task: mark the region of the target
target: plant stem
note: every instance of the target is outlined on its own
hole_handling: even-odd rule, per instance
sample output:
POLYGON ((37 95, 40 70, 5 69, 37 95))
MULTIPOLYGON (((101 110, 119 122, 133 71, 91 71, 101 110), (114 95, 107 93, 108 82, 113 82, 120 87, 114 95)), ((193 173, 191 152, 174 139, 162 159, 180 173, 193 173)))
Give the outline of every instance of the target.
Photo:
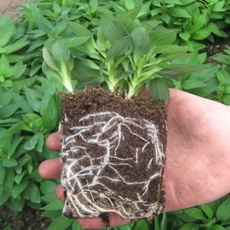
POLYGON ((73 93, 74 89, 73 91, 72 81, 71 83, 71 77, 69 71, 68 72, 67 67, 65 63, 61 63, 60 67, 61 69, 60 73, 62 80, 63 84, 67 90, 71 93, 73 93))

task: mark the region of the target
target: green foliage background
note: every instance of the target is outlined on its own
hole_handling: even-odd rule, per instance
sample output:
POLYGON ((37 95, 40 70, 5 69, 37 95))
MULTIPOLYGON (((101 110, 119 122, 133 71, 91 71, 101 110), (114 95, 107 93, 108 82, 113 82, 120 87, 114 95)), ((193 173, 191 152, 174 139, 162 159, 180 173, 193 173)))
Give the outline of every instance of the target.
MULTIPOLYGON (((49 230, 80 229, 76 221, 67 219, 61 216, 62 202, 55 197, 54 191, 58 181, 44 180, 39 176, 37 170, 39 163, 46 159, 58 157, 58 152, 52 152, 45 147, 45 140, 50 133, 57 130, 59 120, 60 98, 55 92, 63 89, 61 84, 48 77, 45 77, 41 69, 43 60, 42 49, 44 45, 61 38, 66 40, 66 44, 75 45, 72 32, 69 26, 71 21, 79 23, 95 34, 100 24, 100 15, 116 15, 137 7, 141 8, 137 18, 153 26, 158 25, 173 29, 177 34, 176 45, 187 45, 189 50, 198 54, 185 61, 190 64, 203 64, 209 67, 204 70, 179 76, 170 83, 170 87, 181 89, 203 97, 209 98, 230 105, 230 47, 226 46, 223 53, 212 56, 212 63, 207 62, 206 44, 210 42, 214 43, 219 39, 230 39, 230 2, 226 0, 205 0, 201 1, 187 0, 120 0, 116 1, 96 0, 85 1, 81 0, 36 0, 32 3, 25 2, 20 10, 20 17, 12 19, 7 15, 0 17, 0 166, 0 206, 6 204, 15 212, 21 212, 26 205, 36 209, 43 209, 43 215, 52 219, 49 230)), ((114 228, 114 230, 143 229, 169 230, 178 229, 182 230, 189 229, 206 229, 215 230, 230 229, 230 195, 213 202, 181 211, 163 214, 153 219, 152 224, 143 220, 134 223, 114 228)))

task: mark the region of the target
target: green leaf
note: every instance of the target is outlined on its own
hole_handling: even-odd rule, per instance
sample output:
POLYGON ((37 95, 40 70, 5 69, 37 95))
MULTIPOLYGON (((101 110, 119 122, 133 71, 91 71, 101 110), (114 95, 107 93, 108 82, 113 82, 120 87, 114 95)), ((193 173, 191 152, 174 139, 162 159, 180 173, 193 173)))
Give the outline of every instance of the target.
MULTIPOLYGON (((28 126, 30 131, 32 131, 32 129, 35 133, 36 132, 41 129, 41 128, 43 124, 42 118, 38 115, 33 113, 26 113, 28 114, 23 114, 22 117, 25 125, 29 125, 28 126)), ((26 128, 24 129, 27 130, 27 127, 26 126, 22 128, 26 128)))
POLYGON ((4 106, 8 105, 10 103, 11 99, 10 93, 7 91, 5 92, 1 92, 1 96, 0 107, 1 108, 4 106))
POLYGON ((198 208, 196 207, 192 208, 190 208, 185 210, 185 213, 194 218, 198 220, 202 220, 205 219, 204 213, 198 208))
POLYGON ((187 10, 181 7, 174 7, 169 10, 171 11, 169 11, 172 16, 176 18, 187 18, 187 19, 191 18, 191 16, 187 11, 187 10))
POLYGON ((2 163, 3 166, 6 167, 13 167, 17 165, 17 160, 14 158, 9 158, 11 159, 5 158, 2 163))
POLYGON ((2 55, 0 59, 0 74, 4 76, 8 76, 10 74, 8 74, 10 71, 10 67, 9 69, 10 65, 9 67, 9 62, 5 55, 2 55))
POLYGON ((50 130, 54 129, 56 126, 58 122, 59 116, 59 108, 58 110, 59 103, 58 105, 56 98, 55 100, 55 95, 50 92, 50 91, 51 90, 47 91, 42 99, 41 106, 41 113, 44 126, 46 128, 50 130))
POLYGON ((71 30, 79 37, 93 37, 93 34, 84 26, 78 23, 72 22, 68 22, 68 26, 69 25, 71 30))
POLYGON ((65 63, 69 60, 70 56, 70 50, 67 48, 61 45, 59 41, 58 41, 54 43, 52 47, 52 52, 51 52, 53 56, 53 58, 61 64, 61 63, 65 63))
POLYGON ((216 216, 218 220, 223 221, 230 220, 230 198, 227 199, 221 203, 222 204, 218 207, 217 211, 216 216))
POLYGON ((30 88, 25 88, 25 94, 26 98, 29 103, 30 107, 36 112, 39 112, 40 110, 40 101, 36 98, 37 94, 38 93, 34 90, 30 88))
POLYGON ((11 96, 14 102, 26 113, 32 113, 33 111, 29 104, 25 99, 24 97, 20 95, 15 91, 10 91, 11 96))
POLYGON ((165 81, 163 80, 165 79, 159 78, 155 78, 151 80, 149 84, 150 93, 152 98, 155 98, 166 101, 167 99, 168 101, 170 97, 169 93, 169 90, 167 85, 165 81))
POLYGON ((14 154, 19 145, 22 141, 24 139, 23 135, 22 137, 16 137, 13 141, 10 151, 7 153, 7 157, 10 159, 14 154))
POLYGON ((211 33, 210 29, 208 27, 207 29, 203 29, 195 32, 195 33, 192 34, 192 38, 196 40, 203 40, 208 37, 211 33))
POLYGON ((81 37, 67 38, 63 38, 59 40, 60 45, 67 48, 70 48, 82 45, 83 44, 89 40, 91 36, 83 36, 81 37))
POLYGON ((209 220, 210 219, 213 217, 213 212, 211 208, 211 206, 210 208, 208 204, 203 204, 201 205, 200 206, 200 207, 204 213, 205 213, 209 220))
POLYGON ((226 230, 226 228, 220 225, 214 225, 210 227, 210 230, 226 230))
POLYGON ((25 199, 24 199, 20 197, 18 199, 14 198, 11 198, 10 201, 9 205, 11 208, 12 209, 17 212, 21 212, 23 208, 25 203, 25 199))
POLYGON ((216 2, 216 3, 212 9, 214 12, 222 12, 226 11, 225 5, 225 3, 227 7, 227 4, 225 0, 220 1, 216 2))
POLYGON ((75 65, 73 72, 77 75, 78 79, 77 89, 82 89, 86 86, 97 86, 101 84, 104 80, 104 79, 100 74, 99 70, 95 68, 99 68, 98 67, 94 67, 95 64, 90 60, 84 59, 77 59, 75 65))
MULTIPOLYGON (((29 44, 29 42, 26 37, 21 39, 20 39, 17 41, 11 44, 4 47, 4 51, 2 53, 6 54, 10 54, 20 50, 25 47, 25 46, 29 44)), ((1 50, 0 52, 1 54, 1 50)))
POLYGON ((174 43, 176 39, 176 35, 177 35, 175 31, 173 30, 166 29, 163 27, 155 27, 157 28, 153 28, 153 30, 151 34, 150 33, 150 38, 152 45, 152 46, 165 45, 169 45, 174 43))
POLYGON ((108 17, 102 17, 101 24, 102 31, 107 40, 111 42, 112 44, 115 43, 121 39, 122 39, 127 36, 129 36, 124 26, 108 17))
POLYGON ((131 36, 133 42, 134 50, 134 54, 139 57, 148 53, 151 47, 149 34, 144 26, 141 26, 136 28, 132 31, 131 36))
POLYGON ((38 140, 36 145, 35 148, 39 153, 42 153, 43 152, 44 144, 45 142, 44 137, 42 133, 37 133, 36 135, 38 136, 38 140))
POLYGON ((54 181, 48 180, 43 180, 40 184, 40 189, 43 194, 54 193, 55 190, 57 185, 54 181))
POLYGON ((65 230, 72 225, 73 221, 77 221, 76 220, 70 219, 67 218, 62 216, 57 216, 59 217, 55 218, 49 226, 47 230, 65 230))
POLYGON ((38 139, 38 135, 36 134, 31 137, 33 138, 31 138, 27 141, 25 142, 24 146, 25 150, 29 151, 30 150, 35 149, 35 147, 37 143, 38 139))
POLYGON ((19 184, 22 180, 27 172, 25 171, 24 171, 21 173, 16 175, 14 179, 17 184, 19 184))
POLYGON ((114 58, 118 57, 116 56, 127 55, 125 54, 131 51, 132 43, 131 39, 128 37, 124 37, 126 38, 123 38, 117 41, 116 43, 112 44, 112 45, 108 52, 107 57, 106 56, 107 61, 112 62, 110 63, 114 62, 114 58))
POLYGON ((46 47, 43 47, 43 58, 47 66, 53 70, 58 71, 58 68, 53 60, 53 57, 52 56, 46 47))
POLYGON ((135 225, 135 230, 142 230, 147 229, 145 230, 149 229, 149 224, 144 220, 139 220, 141 221, 137 221, 135 225))
POLYGON ((56 200, 52 202, 43 207, 42 210, 50 211, 53 210, 62 210, 64 204, 62 204, 64 203, 58 200, 56 200))
POLYGON ((43 16, 39 8, 35 8, 37 7, 34 5, 30 5, 30 8, 34 17, 35 17, 35 24, 36 22, 38 29, 39 27, 39 30, 43 31, 49 34, 50 33, 52 32, 53 28, 53 27, 50 21, 43 16))
POLYGON ((189 79, 187 80, 182 83, 182 87, 186 90, 189 90, 190 89, 202 87, 206 85, 205 83, 199 80, 193 79, 189 79))
POLYGON ((0 163, 0 185, 2 185, 4 181, 5 177, 6 170, 0 163))
POLYGON ((18 80, 14 81, 14 89, 22 89, 26 87, 30 87, 37 79, 37 75, 36 77, 32 77, 27 79, 18 80))
POLYGON ((9 194, 5 192, 2 194, 1 194, 0 198, 1 196, 0 203, 0 207, 9 199, 10 195, 11 194, 9 194))
POLYGON ((24 191, 28 184, 28 180, 26 179, 22 180, 19 184, 14 185, 13 187, 10 191, 13 198, 16 198, 24 191))
POLYGON ((186 31, 187 32, 183 32, 179 33, 179 35, 183 40, 188 41, 189 41, 189 40, 191 36, 191 34, 190 33, 186 31))
POLYGON ((140 7, 137 7, 133 8, 127 11, 121 13, 117 15, 116 20, 117 18, 118 22, 122 24, 123 25, 128 26, 129 23, 134 21, 137 17, 137 16, 141 14, 141 9, 140 7))
POLYGON ((179 230, 199 230, 199 225, 194 223, 188 223, 184 224, 181 228, 180 226, 179 230))
POLYGON ((40 190, 39 189, 37 185, 33 183, 32 185, 31 183, 30 190, 30 200, 31 202, 40 204, 41 200, 40 190))
POLYGON ((0 111, 0 119, 4 119, 9 118, 16 112, 19 107, 16 103, 12 103, 12 104, 7 105, 1 108, 0 111))
POLYGON ((224 104, 226 105, 230 105, 230 95, 226 95, 222 97, 224 98, 222 99, 224 104))
POLYGON ((4 25, 5 26, 1 25, 0 28, 0 47, 4 47, 11 39, 15 32, 15 29, 13 24, 8 15, 6 16, 7 15, 3 16, 1 16, 6 18, 4 25))
POLYGON ((14 180, 14 178, 15 174, 13 169, 12 168, 8 168, 7 167, 5 176, 4 185, 5 187, 11 189, 13 188, 14 180))
POLYGON ((168 57, 168 54, 175 54, 186 53, 188 49, 187 47, 174 45, 159 45, 155 47, 153 47, 153 53, 156 54, 167 54, 168 57))

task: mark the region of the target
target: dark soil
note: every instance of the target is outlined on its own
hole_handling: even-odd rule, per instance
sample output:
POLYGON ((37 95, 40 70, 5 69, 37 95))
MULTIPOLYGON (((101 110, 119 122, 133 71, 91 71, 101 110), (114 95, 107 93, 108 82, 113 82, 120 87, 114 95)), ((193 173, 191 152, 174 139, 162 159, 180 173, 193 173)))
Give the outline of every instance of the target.
MULTIPOLYGON (((162 186, 162 177, 165 160, 164 155, 158 163, 159 156, 158 151, 165 152, 166 144, 166 118, 167 112, 166 107, 166 103, 161 101, 152 101, 148 99, 140 98, 133 100, 126 100, 117 95, 105 91, 101 89, 88 88, 77 94, 62 95, 62 112, 64 149, 62 157, 63 165, 63 173, 62 177, 65 180, 69 178, 66 171, 70 160, 72 169, 71 174, 72 177, 81 171, 85 176, 78 175, 76 181, 72 179, 67 183, 63 184, 68 192, 73 186, 75 190, 70 192, 78 197, 82 196, 82 190, 90 191, 91 202, 84 199, 86 198, 79 198, 81 204, 88 207, 97 204, 110 212, 113 211, 124 216, 124 218, 139 219, 146 217, 153 217, 164 208, 164 192, 162 186), (155 137, 151 139, 150 136, 155 134, 150 133, 154 128, 147 128, 149 124, 154 124, 158 133, 159 139, 159 146, 155 137), (149 212, 151 204, 157 205, 149 216, 149 212), (120 210, 118 207, 123 205, 129 214, 120 210), (66 139, 73 135, 73 142, 68 142, 66 139), (83 131, 78 131, 80 127, 88 127, 83 131), (155 179, 149 179, 155 174, 159 174, 155 179), (93 137, 98 137, 95 142, 91 141, 93 137), (102 194, 108 197, 103 201, 102 194), (98 178, 96 183, 93 182, 96 176, 98 178), (109 147, 105 147, 104 143, 108 143, 109 147), (105 157, 108 153, 108 159, 105 157)), ((74 217, 91 217, 95 215, 81 209, 79 214, 75 209, 67 194, 67 199, 68 207, 66 215, 70 215, 74 217)))
POLYGON ((0 208, 0 229, 3 229, 7 227, 11 227, 11 229, 16 230, 47 230, 48 226, 50 223, 50 219, 45 218, 41 216, 41 212, 37 210, 28 207, 24 207, 24 211, 17 214, 13 213, 7 206, 3 206, 1 207, 0 208))

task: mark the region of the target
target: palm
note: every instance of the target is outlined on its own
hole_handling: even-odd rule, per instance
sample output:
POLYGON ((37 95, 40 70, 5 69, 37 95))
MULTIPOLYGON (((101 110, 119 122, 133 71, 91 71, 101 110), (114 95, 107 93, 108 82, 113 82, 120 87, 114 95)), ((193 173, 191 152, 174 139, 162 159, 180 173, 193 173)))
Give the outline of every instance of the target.
POLYGON ((227 182, 230 174, 230 155, 228 150, 228 146, 230 142, 230 136, 228 134, 230 127, 230 110, 227 106, 208 100, 204 99, 179 91, 173 90, 171 93, 171 100, 168 107, 168 133, 167 156, 164 178, 164 183, 166 190, 166 211, 180 209, 214 200, 226 194, 230 191, 230 184, 227 182))
MULTIPOLYGON (((176 90, 171 90, 171 98, 168 107, 168 122, 167 120, 168 129, 165 172, 163 181, 166 194, 166 204, 165 211, 181 209, 207 202, 214 200, 226 194, 230 191, 229 177, 230 173, 230 158, 229 154, 230 136, 226 134, 230 131, 230 110, 227 106, 186 93, 176 90)), ((60 176, 60 161, 56 159, 44 161, 39 168, 40 174, 46 178, 54 178, 60 176)), ((48 138, 47 145, 50 149, 56 150, 60 150, 60 133, 55 133, 48 138)), ((104 227, 99 218, 93 219, 84 219, 79 221, 84 228, 89 228, 104 227)), ((115 214, 110 217, 110 225, 117 225, 127 222, 127 220, 122 220, 115 214)), ((61 185, 57 190, 57 195, 60 199, 64 199, 61 185)), ((150 96, 146 90, 141 96, 150 96)))

